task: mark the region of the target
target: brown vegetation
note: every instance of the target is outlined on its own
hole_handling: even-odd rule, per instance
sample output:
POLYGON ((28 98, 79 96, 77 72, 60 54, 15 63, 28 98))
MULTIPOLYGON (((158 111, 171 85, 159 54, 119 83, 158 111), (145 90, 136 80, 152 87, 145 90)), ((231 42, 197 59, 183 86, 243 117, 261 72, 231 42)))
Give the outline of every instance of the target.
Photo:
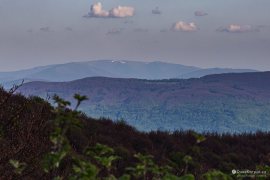
MULTIPOLYGON (((243 134, 235 135, 225 134, 221 135, 217 134, 205 134, 206 139, 199 143, 193 131, 177 132, 170 133, 166 132, 158 132, 142 133, 122 122, 113 122, 107 119, 102 119, 98 120, 90 118, 82 114, 80 118, 83 127, 70 129, 67 134, 72 147, 72 151, 77 154, 82 155, 86 148, 97 143, 105 144, 113 148, 115 153, 122 158, 115 161, 115 167, 112 171, 114 175, 118 176, 124 173, 126 167, 131 166, 136 160, 133 156, 135 153, 150 154, 154 156, 154 160, 160 165, 167 164, 174 168, 174 173, 179 176, 186 171, 197 176, 202 174, 212 169, 217 169, 229 174, 232 169, 246 169, 255 170, 257 165, 270 165, 269 161, 270 143, 270 134, 259 132, 255 134, 243 134), (193 160, 187 168, 183 159, 187 155, 191 156, 193 160)), ((45 101, 37 97, 27 98, 20 95, 13 95, 13 91, 7 92, 0 90, 0 179, 50 179, 50 176, 44 172, 41 166, 42 159, 46 153, 50 151, 51 145, 49 137, 51 130, 50 123, 54 118, 53 107, 45 101), (14 169, 9 162, 11 158, 27 164, 26 168, 20 175, 14 174, 14 169)), ((63 175, 67 174, 70 168, 68 164, 69 159, 65 159, 66 163, 55 173, 63 175)))

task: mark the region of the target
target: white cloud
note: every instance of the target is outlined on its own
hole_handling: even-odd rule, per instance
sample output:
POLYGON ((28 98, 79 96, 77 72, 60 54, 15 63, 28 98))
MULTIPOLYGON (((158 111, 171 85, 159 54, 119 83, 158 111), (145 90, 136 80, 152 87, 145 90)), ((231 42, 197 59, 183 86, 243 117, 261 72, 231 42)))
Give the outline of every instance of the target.
POLYGON ((91 6, 89 14, 89 16, 98 17, 107 17, 109 14, 109 12, 108 12, 104 10, 103 11, 102 5, 99 1, 98 3, 96 3, 92 5, 91 6))
POLYGON ((109 11, 109 16, 114 17, 120 17, 118 18, 126 17, 130 17, 134 15, 134 11, 135 11, 133 7, 123 6, 119 6, 115 8, 114 8, 109 11))
POLYGON ((125 6, 120 6, 113 8, 109 11, 104 10, 101 3, 99 2, 92 5, 91 4, 90 12, 85 16, 83 17, 110 17, 119 18, 130 17, 134 15, 135 9, 133 7, 125 6))
POLYGON ((195 11, 194 14, 196 16, 207 16, 209 14, 203 11, 195 11))
POLYGON ((251 32, 259 31, 259 29, 257 28, 255 28, 250 25, 243 25, 235 24, 231 24, 225 27, 221 27, 218 29, 217 30, 217 31, 222 32, 236 33, 240 33, 251 32))
POLYGON ((191 32, 197 31, 198 29, 197 25, 193 22, 189 23, 183 21, 179 21, 179 22, 174 23, 171 29, 171 30, 176 31, 191 32))

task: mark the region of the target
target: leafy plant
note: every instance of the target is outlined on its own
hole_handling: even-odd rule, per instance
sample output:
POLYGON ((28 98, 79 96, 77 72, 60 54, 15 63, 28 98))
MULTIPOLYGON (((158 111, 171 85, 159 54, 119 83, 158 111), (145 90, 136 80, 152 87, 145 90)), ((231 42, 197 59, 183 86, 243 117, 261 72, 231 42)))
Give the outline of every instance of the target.
POLYGON ((9 159, 9 163, 14 167, 14 172, 17 174, 21 174, 26 167, 26 163, 22 163, 17 160, 15 160, 11 159, 10 161, 9 159))
MULTIPOLYGON (((100 179, 96 176, 98 176, 99 170, 96 165, 87 159, 72 153, 71 145, 67 136, 67 132, 73 127, 82 127, 78 117, 81 114, 76 110, 80 107, 81 102, 88 99, 86 96, 80 96, 79 94, 75 94, 74 97, 77 101, 77 104, 74 110, 69 110, 68 107, 72 104, 68 101, 66 101, 55 95, 53 99, 57 105, 54 111, 56 115, 55 119, 53 122, 53 130, 50 136, 50 140, 52 144, 51 152, 44 157, 43 164, 44 172, 49 173, 61 166, 63 160, 67 157, 71 158, 72 167, 72 171, 69 175, 69 179, 74 180, 80 179, 84 180, 91 180, 100 179)), ((114 151, 113 149, 107 146, 101 144, 97 144, 97 145, 86 150, 86 155, 87 155, 94 159, 108 170, 108 172, 110 171, 112 166, 112 162, 118 158, 118 156, 113 155, 114 151)), ((114 179, 116 178, 112 175, 110 173, 107 179, 114 179)), ((56 180, 63 177, 55 176, 56 180)))
POLYGON ((74 97, 75 100, 76 98, 77 102, 76 106, 74 110, 77 110, 83 101, 88 100, 88 97, 86 96, 82 96, 78 94, 75 94, 74 97))
MULTIPOLYGON (((50 136, 50 140, 52 144, 51 152, 49 153, 44 157, 43 164, 44 171, 48 173, 54 169, 59 168, 63 159, 68 156, 72 157, 70 144, 68 139, 67 136, 67 131, 74 126, 79 127, 80 127, 80 122, 78 119, 79 112, 77 110, 78 106, 82 101, 88 99, 84 96, 81 96, 75 93, 74 98, 77 99, 77 105, 75 109, 71 110, 70 110, 66 108, 71 105, 71 103, 60 98, 59 96, 55 95, 53 98, 57 106, 54 110, 54 112, 56 115, 55 119, 53 121, 53 130, 50 136)), ((78 170, 80 166, 81 167, 84 167, 84 162, 80 162, 82 163, 77 163, 78 165, 73 167, 78 170)))
POLYGON ((112 166, 112 162, 120 158, 120 157, 114 155, 114 150, 108 146, 97 143, 94 147, 89 147, 91 148, 86 149, 86 155, 87 155, 94 158, 97 162, 106 168, 106 169, 111 170, 112 166))
POLYGON ((135 167, 130 167, 126 169, 136 178, 141 178, 145 179, 148 172, 149 173, 156 173, 158 171, 158 167, 153 161, 153 156, 149 155, 143 155, 140 153, 136 154, 133 156, 138 159, 139 162, 137 163, 135 167))
POLYGON ((231 179, 233 178, 228 175, 220 171, 216 170, 211 170, 213 171, 210 171, 202 175, 203 179, 206 180, 233 180, 231 179))
POLYGON ((200 134, 193 131, 192 130, 192 135, 195 137, 196 141, 196 143, 200 143, 206 140, 206 137, 200 134))
POLYGON ((75 162, 72 167, 73 172, 72 176, 70 176, 69 180, 74 180, 78 179, 83 180, 95 180, 97 177, 99 171, 97 167, 88 161, 83 160, 79 159, 75 159, 75 162))
POLYGON ((191 156, 187 155, 183 157, 183 161, 185 164, 185 168, 184 173, 186 174, 188 170, 189 164, 191 164, 192 160, 193 160, 191 156))
POLYGON ((135 164, 135 167, 128 167, 127 170, 131 176, 135 177, 137 179, 147 179, 147 176, 153 177, 153 179, 159 179, 170 180, 168 179, 177 180, 181 178, 174 175, 171 173, 172 169, 171 167, 167 165, 165 166, 159 166, 156 164, 155 163, 153 159, 153 156, 149 155, 144 155, 140 153, 136 154, 133 156, 138 159, 138 163, 135 164))

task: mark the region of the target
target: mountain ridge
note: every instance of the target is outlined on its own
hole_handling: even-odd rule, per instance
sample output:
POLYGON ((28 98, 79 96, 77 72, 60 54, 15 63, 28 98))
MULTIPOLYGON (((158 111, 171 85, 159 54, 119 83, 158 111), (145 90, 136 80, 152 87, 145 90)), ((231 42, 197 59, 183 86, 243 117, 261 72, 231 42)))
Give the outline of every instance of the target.
POLYGON ((82 105, 81 110, 87 114, 94 117, 109 117, 114 120, 123 119, 140 130, 148 131, 160 129, 172 131, 182 129, 192 129, 199 132, 211 131, 228 132, 254 132, 258 130, 267 131, 270 127, 270 123, 269 119, 270 115, 270 72, 256 72, 252 73, 231 73, 205 76, 201 78, 185 79, 153 80, 93 77, 67 82, 32 82, 24 84, 19 90, 23 95, 36 95, 44 98, 50 95, 57 94, 66 99, 72 101, 72 95, 76 93, 87 95, 90 99, 82 105))
POLYGON ((27 79, 33 81, 37 80, 50 81, 60 81, 58 82, 70 81, 87 77, 102 77, 125 78, 152 79, 163 79, 182 78, 186 79, 191 78, 195 78, 210 74, 215 74, 233 72, 254 72, 257 70, 243 69, 215 68, 204 69, 192 66, 187 66, 179 64, 169 63, 158 61, 148 62, 116 60, 98 60, 94 61, 74 62, 67 63, 36 67, 35 68, 9 72, 0 72, 0 83, 4 85, 5 87, 9 87, 13 84, 24 79, 27 79))

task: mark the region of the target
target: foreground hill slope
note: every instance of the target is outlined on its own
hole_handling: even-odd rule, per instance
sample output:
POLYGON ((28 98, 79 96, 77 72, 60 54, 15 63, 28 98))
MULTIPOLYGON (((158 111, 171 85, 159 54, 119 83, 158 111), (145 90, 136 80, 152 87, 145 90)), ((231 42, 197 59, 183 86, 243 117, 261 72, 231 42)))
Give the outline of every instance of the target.
MULTIPOLYGON (((201 174, 213 169, 217 169, 226 173, 230 174, 232 169, 246 169, 255 170, 257 165, 265 166, 269 165, 270 139, 270 134, 264 133, 233 135, 204 134, 206 139, 199 143, 193 132, 176 132, 172 133, 160 132, 142 133, 127 125, 122 122, 115 123, 109 120, 102 119, 98 120, 81 115, 79 117, 81 124, 80 128, 71 129, 67 132, 69 141, 72 149, 72 154, 84 157, 83 153, 86 147, 93 146, 97 143, 101 143, 112 147, 117 155, 122 158, 115 162, 115 168, 111 171, 116 177, 124 172, 126 167, 132 166, 136 161, 132 155, 136 153, 150 154, 154 156, 154 160, 159 164, 168 164, 172 166, 176 175, 181 175, 185 172, 194 174, 197 180, 201 174), (187 155, 192 158, 187 167, 184 160, 187 155)), ((52 132, 52 124, 55 120, 55 109, 46 102, 41 99, 36 97, 26 98, 20 95, 13 95, 0 89, 0 125, 1 129, 0 144, 0 179, 52 179, 52 177, 58 175, 65 178, 71 170, 69 157, 65 158, 63 164, 60 165, 60 169, 51 173, 44 173, 42 166, 42 162, 45 154, 51 151, 52 145, 49 136, 52 132), (11 159, 26 163, 26 167, 20 174, 16 174, 13 168, 9 162, 11 159)))
POLYGON ((93 78, 89 78, 68 82, 57 83, 33 82, 24 84, 19 90, 24 95, 34 95, 46 98, 48 95, 51 96, 55 93, 66 99, 71 100, 74 93, 79 93, 89 96, 90 100, 82 104, 81 108, 84 112, 93 117, 109 117, 113 119, 125 119, 127 123, 136 127, 140 130, 150 131, 159 129, 164 130, 168 130, 193 129, 200 132, 206 131, 229 132, 254 132, 258 130, 266 131, 270 130, 270 72, 258 72, 254 73, 236 73, 205 76, 201 78, 184 80, 177 79, 167 80, 158 80, 154 81, 135 79, 120 79, 97 77, 93 78))

